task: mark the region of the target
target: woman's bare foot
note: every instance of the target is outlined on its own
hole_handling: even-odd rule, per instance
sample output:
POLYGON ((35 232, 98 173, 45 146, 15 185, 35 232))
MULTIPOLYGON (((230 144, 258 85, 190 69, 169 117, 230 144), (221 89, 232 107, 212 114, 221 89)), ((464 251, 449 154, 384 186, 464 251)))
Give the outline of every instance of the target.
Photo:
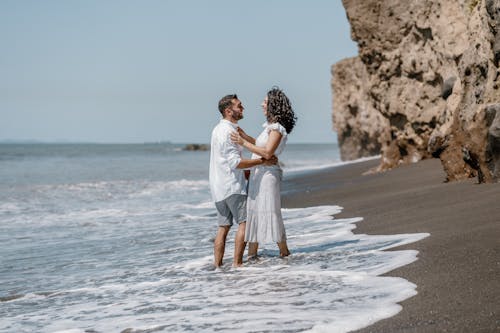
POLYGON ((257 258, 258 247, 258 243, 255 243, 251 242, 253 243, 248 243, 248 259, 253 259, 257 258))
POLYGON ((290 252, 287 246, 287 244, 286 239, 285 241, 279 242, 277 243, 280 251, 280 257, 285 257, 290 255, 290 252))

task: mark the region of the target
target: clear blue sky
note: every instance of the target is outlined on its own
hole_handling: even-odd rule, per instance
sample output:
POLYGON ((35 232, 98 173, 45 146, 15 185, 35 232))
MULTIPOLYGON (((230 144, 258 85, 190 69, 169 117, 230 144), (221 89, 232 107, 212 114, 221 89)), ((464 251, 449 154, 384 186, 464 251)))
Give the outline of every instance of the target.
POLYGON ((245 117, 239 124, 250 134, 257 134, 264 119, 259 106, 267 90, 274 85, 280 86, 289 96, 299 118, 296 129, 290 137, 290 142, 336 142, 336 134, 332 131, 331 114, 330 66, 337 61, 357 54, 357 46, 351 41, 349 26, 340 0, 147 0, 143 1, 61 0, 1 0, 0 6, 0 139, 85 142, 149 142, 153 141, 192 142, 209 142, 211 129, 220 119, 216 103, 224 94, 237 93, 246 108, 245 117))

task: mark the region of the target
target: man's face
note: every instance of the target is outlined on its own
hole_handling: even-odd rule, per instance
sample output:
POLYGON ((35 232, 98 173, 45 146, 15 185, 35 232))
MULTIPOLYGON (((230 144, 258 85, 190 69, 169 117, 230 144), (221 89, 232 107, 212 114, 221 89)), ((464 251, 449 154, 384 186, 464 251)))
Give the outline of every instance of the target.
POLYGON ((232 119, 235 121, 239 121, 239 120, 243 119, 243 114, 244 108, 240 100, 238 99, 234 99, 233 98, 231 107, 228 110, 232 119))

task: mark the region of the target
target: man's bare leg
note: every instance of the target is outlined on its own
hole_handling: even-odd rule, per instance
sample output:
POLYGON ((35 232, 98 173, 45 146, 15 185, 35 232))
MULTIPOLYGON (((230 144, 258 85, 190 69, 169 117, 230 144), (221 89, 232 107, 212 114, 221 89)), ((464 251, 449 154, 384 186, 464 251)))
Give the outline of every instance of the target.
POLYGON ((219 267, 222 265, 225 248, 226 239, 230 226, 219 226, 216 237, 214 241, 214 263, 215 267, 219 267))
POLYGON ((290 255, 290 252, 288 248, 286 240, 277 243, 279 248, 280 253, 280 257, 285 257, 290 255))
POLYGON ((255 258, 257 256, 258 248, 258 243, 256 242, 249 242, 248 253, 248 258, 255 258))
POLYGON ((245 234, 246 222, 243 222, 239 224, 237 232, 235 238, 235 249, 233 265, 234 267, 242 266, 243 262, 243 254, 245 249, 246 243, 244 242, 245 234))

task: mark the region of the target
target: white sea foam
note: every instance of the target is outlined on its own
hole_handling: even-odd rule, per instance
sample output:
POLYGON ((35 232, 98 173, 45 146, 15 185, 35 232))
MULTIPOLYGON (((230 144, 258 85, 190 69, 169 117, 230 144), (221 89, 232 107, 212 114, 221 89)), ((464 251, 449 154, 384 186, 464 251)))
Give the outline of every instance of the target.
POLYGON ((284 171, 287 173, 292 173, 308 171, 319 170, 334 167, 359 163, 368 161, 373 160, 380 159, 382 155, 374 155, 376 156, 365 157, 353 160, 347 161, 338 161, 330 162, 322 160, 316 160, 318 161, 310 160, 298 161, 294 161, 294 165, 288 167, 285 165, 284 171))
POLYGON ((180 191, 184 192, 188 192, 208 189, 209 184, 207 180, 192 180, 183 179, 179 180, 165 182, 149 182, 145 184, 143 189, 139 192, 135 193, 134 196, 144 196, 148 197, 162 193, 168 191, 174 191, 178 192, 180 191))
POLYGON ((33 188, 39 193, 50 192, 54 193, 63 192, 61 193, 70 192, 76 193, 81 192, 90 192, 95 193, 105 191, 103 192, 111 193, 118 191, 136 195, 137 196, 146 196, 169 190, 176 190, 187 191, 208 189, 209 184, 207 180, 197 180, 179 179, 181 180, 165 181, 106 181, 86 182, 73 184, 39 185, 33 188))
POLYGON ((172 204, 170 207, 173 209, 215 209, 215 205, 213 201, 206 201, 206 202, 191 204, 184 203, 180 203, 172 204))
MULTIPOLYGON (((152 220, 146 225, 140 216, 130 216, 129 228, 120 230, 105 224, 97 224, 91 237, 85 236, 89 241, 99 241, 101 250, 85 260, 78 258, 86 253, 85 246, 81 255, 73 254, 67 269, 80 267, 74 277, 70 272, 58 272, 58 285, 47 285, 25 296, 3 303, 4 312, 0 308, 0 332, 35 330, 39 332, 79 332, 84 331, 119 332, 129 328, 136 331, 180 332, 184 331, 211 332, 218 330, 230 332, 268 331, 349 332, 395 314, 402 309, 397 303, 416 294, 415 285, 401 278, 380 276, 384 273, 416 260, 417 251, 382 251, 390 248, 423 239, 427 234, 382 235, 377 236, 352 234, 354 223, 361 221, 360 217, 341 219, 331 217, 342 210, 337 206, 323 206, 283 210, 292 255, 282 260, 275 244, 261 244, 261 257, 255 261, 245 261, 244 268, 232 268, 231 264, 234 247, 234 230, 228 235, 225 264, 221 269, 213 270, 212 243, 207 235, 215 232, 215 225, 207 222, 207 205, 201 204, 200 209, 191 209, 188 225, 184 221, 171 222, 162 230, 162 220, 152 220), (99 265, 97 270, 84 270, 99 265), (53 290, 49 293, 38 291, 53 290)), ((91 212, 86 217, 109 219, 120 211, 91 212)), ((52 258, 50 252, 44 258, 52 258)))
POLYGON ((18 213, 23 209, 18 204, 9 202, 4 202, 6 203, 0 203, 0 214, 7 214, 5 213, 13 214, 18 213))

